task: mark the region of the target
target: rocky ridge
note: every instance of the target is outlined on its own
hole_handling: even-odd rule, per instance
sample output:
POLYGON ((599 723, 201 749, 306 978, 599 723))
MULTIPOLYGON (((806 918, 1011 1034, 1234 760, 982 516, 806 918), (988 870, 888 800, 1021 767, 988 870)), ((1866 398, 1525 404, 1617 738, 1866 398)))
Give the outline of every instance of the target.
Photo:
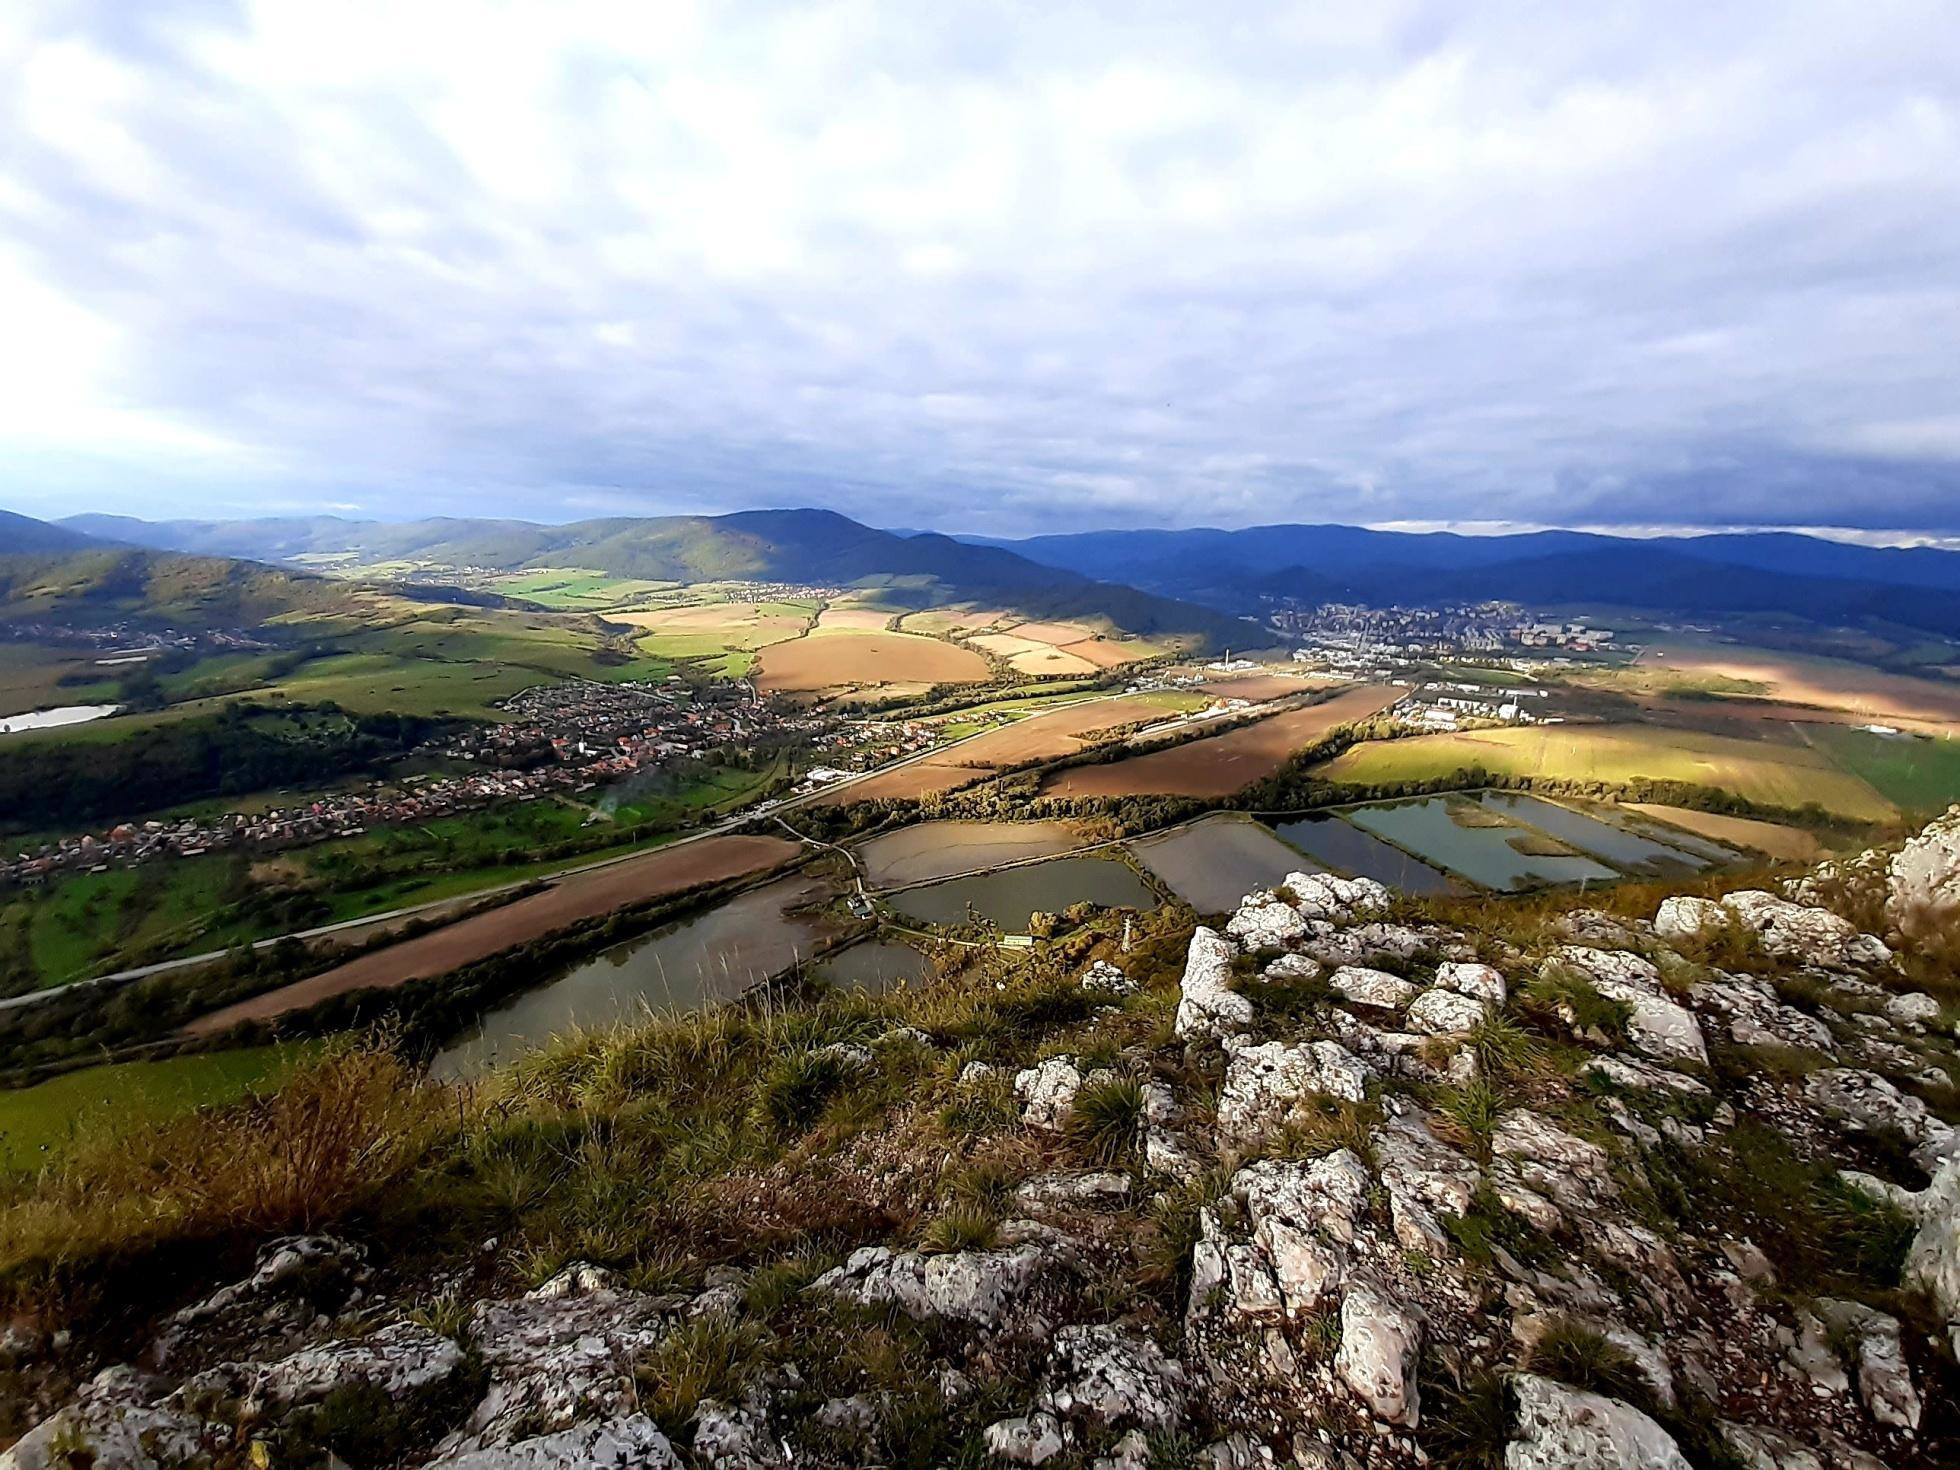
MULTIPOLYGON (((953 1056, 953 1092, 1000 1091, 1017 1158, 1030 1165, 971 1239, 866 1241, 795 1284, 795 1309, 902 1335, 908 1411, 887 1388, 840 1393, 819 1337, 785 1340, 678 1417, 647 1401, 662 1361, 771 1330, 757 1306, 760 1265, 717 1268, 667 1291, 640 1290, 594 1264, 571 1263, 529 1291, 462 1299, 441 1319, 411 1311, 361 1243, 322 1234, 267 1242, 250 1274, 153 1324, 138 1356, 104 1368, 0 1457, 0 1470, 343 1463, 469 1467, 773 1467, 931 1463, 919 1403, 950 1425, 961 1463, 1349 1467, 1899 1467, 1960 1463, 1960 1064, 1955 1052, 1957 982, 1941 953, 1960 916, 1960 807, 1896 851, 1836 865, 1778 891, 1671 897, 1645 915, 1574 910, 1535 943, 1399 916, 1378 884, 1300 872, 1189 937, 1175 981, 1154 990, 1166 1024, 1157 1044, 1097 1051, 1092 1024, 1025 1065, 953 1056), (1130 1289, 1145 1259, 1160 1267, 1148 1290, 1130 1289)), ((1099 1005, 1145 1007, 1154 994, 1112 951, 1078 976, 1099 1005)), ((32 1333, 8 1346, 16 1358, 47 1349, 32 1333)))

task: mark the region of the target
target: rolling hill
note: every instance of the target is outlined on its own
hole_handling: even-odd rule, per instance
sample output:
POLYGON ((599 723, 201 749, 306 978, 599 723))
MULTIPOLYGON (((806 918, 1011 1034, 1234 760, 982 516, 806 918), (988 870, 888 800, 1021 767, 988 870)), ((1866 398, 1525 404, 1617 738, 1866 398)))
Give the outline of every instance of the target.
POLYGON ((551 526, 525 522, 441 518, 405 523, 358 522, 329 517, 220 522, 147 522, 125 517, 79 516, 63 524, 68 529, 161 549, 267 560, 350 555, 360 565, 409 562, 432 568, 478 568, 507 571, 552 567, 581 567, 625 578, 684 581, 754 580, 885 586, 897 602, 992 601, 1035 616, 1061 618, 1107 617, 1124 630, 1141 635, 1191 635, 1214 647, 1245 640, 1245 625, 1216 609, 1175 600, 1028 559, 1010 550, 931 535, 900 537, 821 509, 751 511, 716 517, 614 518, 551 526))

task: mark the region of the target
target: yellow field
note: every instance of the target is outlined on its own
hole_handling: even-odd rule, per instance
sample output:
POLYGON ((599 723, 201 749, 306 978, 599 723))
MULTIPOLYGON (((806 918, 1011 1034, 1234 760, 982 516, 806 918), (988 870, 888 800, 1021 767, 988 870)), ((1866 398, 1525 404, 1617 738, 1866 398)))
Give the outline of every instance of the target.
POLYGON ((772 644, 758 654, 759 686, 766 691, 817 692, 852 685, 880 685, 890 688, 921 689, 937 683, 984 682, 990 673, 983 658, 971 650, 934 639, 898 633, 820 629, 803 638, 772 644))
POLYGON ((1814 862, 1825 855, 1823 844, 1811 833, 1779 824, 1657 804, 1629 803, 1626 809, 1641 813, 1658 821, 1725 844, 1755 850, 1773 858, 1804 862, 1814 862))
POLYGON ((1727 790, 1766 805, 1795 808, 1813 800, 1835 814, 1860 820, 1886 820, 1895 809, 1866 782, 1835 767, 1824 754, 1808 747, 1650 726, 1626 725, 1559 725, 1427 735, 1358 745, 1317 772, 1334 781, 1371 784, 1443 777, 1463 768, 1480 767, 1494 774, 1619 783, 1641 778, 1687 782, 1727 790))

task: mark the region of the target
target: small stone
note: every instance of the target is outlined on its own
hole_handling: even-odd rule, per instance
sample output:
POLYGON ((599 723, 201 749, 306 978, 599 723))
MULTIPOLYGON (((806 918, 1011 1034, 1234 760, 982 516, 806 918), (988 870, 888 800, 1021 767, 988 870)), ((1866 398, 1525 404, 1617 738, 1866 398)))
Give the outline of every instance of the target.
POLYGON ((1438 988, 1423 992, 1410 1005, 1405 1019, 1412 1030, 1442 1036, 1461 1036, 1475 1031, 1485 1018, 1485 1004, 1453 990, 1438 988))
POLYGON ((1005 1419, 988 1426, 983 1435, 988 1453, 994 1457, 1018 1465, 1040 1465, 1060 1454, 1065 1447, 1059 1422, 1050 1414, 1036 1413, 1028 1416, 1005 1419))

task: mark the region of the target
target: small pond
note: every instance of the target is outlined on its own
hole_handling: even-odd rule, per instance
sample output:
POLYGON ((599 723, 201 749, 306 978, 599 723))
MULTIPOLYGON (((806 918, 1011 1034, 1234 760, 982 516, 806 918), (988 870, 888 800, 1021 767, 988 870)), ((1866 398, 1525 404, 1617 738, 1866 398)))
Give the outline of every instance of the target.
POLYGON ((966 922, 969 908, 1007 933, 1025 933, 1030 913, 1038 911, 1057 913, 1080 901, 1107 907, 1154 908, 1159 898, 1133 870, 1117 860, 1085 856, 1061 858, 989 874, 936 883, 889 895, 885 901, 898 913, 922 923, 951 926, 966 922))
POLYGON ((1129 843, 1131 853, 1172 891, 1202 914, 1232 911, 1246 893, 1280 884, 1290 872, 1318 870, 1316 866, 1273 836, 1268 829, 1245 818, 1221 815, 1207 818, 1174 832, 1129 843))
POLYGON ((1280 824, 1275 830, 1285 841, 1322 864, 1351 876, 1367 877, 1402 892, 1418 896, 1450 894, 1457 887, 1447 875, 1335 815, 1305 817, 1280 824))
POLYGON ((1439 796, 1361 806, 1348 813, 1349 820, 1436 864, 1485 887, 1509 891, 1531 886, 1614 880, 1619 874, 1588 856, 1542 855, 1522 849, 1542 837, 1508 824, 1489 825, 1496 817, 1472 801, 1439 796))
POLYGON ((815 977, 841 989, 854 989, 875 994, 889 990, 898 985, 916 983, 926 978, 931 969, 926 955, 913 946, 892 941, 872 939, 863 941, 828 955, 813 968, 815 977))
POLYGON ((1478 794, 1479 804, 1510 819, 1532 826, 1567 844, 1631 872, 1651 875, 1682 870, 1699 871, 1711 865, 1704 857, 1536 797, 1505 792, 1487 791, 1478 794))
POLYGON ((430 1069, 435 1077, 451 1079, 476 1075, 540 1047, 554 1036, 577 1029, 602 1027, 653 1013, 686 1010, 737 998, 757 984, 791 968, 821 940, 822 930, 815 921, 786 911, 820 899, 830 890, 820 881, 798 876, 786 878, 736 896, 728 902, 660 932, 622 943, 491 1011, 436 1057, 430 1069))

